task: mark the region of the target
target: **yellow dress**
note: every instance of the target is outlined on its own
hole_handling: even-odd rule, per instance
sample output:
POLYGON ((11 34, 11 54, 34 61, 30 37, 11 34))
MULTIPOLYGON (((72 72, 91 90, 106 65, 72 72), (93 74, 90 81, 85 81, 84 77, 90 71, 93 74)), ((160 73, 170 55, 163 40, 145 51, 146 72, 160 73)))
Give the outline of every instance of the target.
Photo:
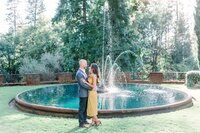
MULTIPOLYGON (((87 116, 92 117, 92 116, 96 116, 98 113, 98 106, 97 102, 98 104, 97 99, 97 90, 95 89, 91 89, 93 90, 89 90, 88 93, 88 99, 87 112, 87 116)), ((91 76, 89 76, 88 80, 89 84, 93 84, 93 80, 91 76)))

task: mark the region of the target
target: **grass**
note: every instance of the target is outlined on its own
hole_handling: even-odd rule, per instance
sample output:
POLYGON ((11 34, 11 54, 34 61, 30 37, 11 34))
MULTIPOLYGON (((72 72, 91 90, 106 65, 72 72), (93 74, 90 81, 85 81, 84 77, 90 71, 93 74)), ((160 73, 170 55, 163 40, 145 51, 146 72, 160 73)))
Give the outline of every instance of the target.
POLYGON ((60 118, 56 117, 42 116, 21 112, 15 109, 11 108, 8 104, 11 99, 15 97, 17 93, 27 90, 40 87, 42 86, 24 86, 4 87, 0 87, 0 133, 77 133, 81 132, 94 133, 120 133, 124 132, 137 133, 200 133, 200 128, 198 123, 200 122, 200 89, 188 89, 183 85, 167 85, 187 92, 191 94, 196 100, 194 100, 194 106, 181 110, 165 113, 157 114, 142 116, 135 116, 123 118, 117 118, 101 119, 103 125, 96 127, 92 127, 88 129, 82 129, 78 128, 78 120, 70 118, 60 118))

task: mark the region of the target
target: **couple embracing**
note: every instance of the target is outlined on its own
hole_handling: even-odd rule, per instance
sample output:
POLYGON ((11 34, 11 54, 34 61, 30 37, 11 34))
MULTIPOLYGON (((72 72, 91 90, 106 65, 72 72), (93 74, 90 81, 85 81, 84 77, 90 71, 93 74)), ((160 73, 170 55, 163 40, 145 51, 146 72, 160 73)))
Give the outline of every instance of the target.
POLYGON ((87 66, 87 61, 83 59, 82 58, 79 62, 79 66, 80 66, 76 74, 76 78, 78 82, 79 88, 79 99, 80 97, 79 106, 79 127, 87 128, 88 127, 92 125, 97 125, 97 126, 101 124, 101 121, 98 119, 97 114, 98 116, 98 111, 97 92, 97 84, 99 80, 99 73, 97 64, 93 63, 90 65, 89 70, 89 76, 86 74, 85 69, 87 66), (87 122, 87 116, 93 119, 91 123, 87 122))

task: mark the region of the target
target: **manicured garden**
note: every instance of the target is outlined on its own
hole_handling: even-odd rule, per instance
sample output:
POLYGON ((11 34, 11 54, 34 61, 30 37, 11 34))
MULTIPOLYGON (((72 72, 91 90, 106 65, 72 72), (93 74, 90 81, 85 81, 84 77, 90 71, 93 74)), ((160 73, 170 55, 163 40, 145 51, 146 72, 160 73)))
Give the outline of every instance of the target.
MULTIPOLYGON (((51 2, 44 0, 2 0, 0 4, 0 24, 2 27, 0 29, 0 133, 72 133, 76 132, 99 133, 193 133, 200 133, 200 127, 198 123, 200 122, 200 48, 200 0, 174 0, 170 1, 162 0, 97 0, 93 1, 85 0, 52 0, 51 2), (91 63, 96 63, 95 67, 100 87, 105 92, 104 88, 123 83, 156 84, 186 92, 193 96, 193 106, 191 107, 165 113, 160 113, 148 115, 131 115, 127 117, 119 118, 100 118, 103 125, 97 127, 93 126, 89 128, 79 128, 78 119, 37 115, 23 112, 12 106, 9 103, 17 94, 27 90, 56 84, 73 83, 80 80, 75 79, 76 73, 80 66, 79 59, 86 59, 89 67, 91 63), (102 74, 98 74, 98 65, 102 74), (194 87, 189 89, 186 87, 194 87)), ((136 101, 140 101, 135 96, 142 96, 143 100, 148 97, 140 95, 133 92, 129 93, 125 92, 126 95, 121 95, 121 97, 129 96, 136 101)), ((173 101, 175 96, 174 94, 166 92, 169 97, 163 96, 164 101, 173 101)), ((70 103, 77 103, 78 109, 78 96, 76 102, 71 102, 72 96, 68 96, 69 100, 63 98, 66 96, 63 92, 61 98, 70 103)), ((113 96, 118 96, 115 102, 120 104, 118 95, 122 91, 113 93, 113 96)), ((162 102, 153 98, 154 91, 152 89, 150 95, 153 101, 162 102)), ((107 97, 114 103, 114 98, 109 94, 107 97)), ((130 100, 130 105, 137 104, 130 100)), ((48 99, 46 95, 40 97, 48 99)), ((124 107, 120 111, 125 112, 124 107)), ((38 94, 49 94, 39 92, 38 94)), ((127 101, 128 97, 122 100, 127 101)), ((53 90, 51 93, 56 94, 53 90)), ((50 113, 48 109, 46 113, 50 113)), ((164 106, 169 109, 172 108, 164 106)), ((58 111, 56 113, 60 115, 58 111)))
MULTIPOLYGON (((91 127, 87 129, 83 129, 78 127, 78 120, 73 118, 63 118, 46 116, 42 116, 31 114, 26 113, 16 110, 15 108, 9 107, 8 103, 11 99, 15 97, 17 93, 27 90, 40 87, 42 86, 24 86, 4 87, 0 87, 0 133, 42 133, 46 132, 51 133, 60 133, 89 132, 93 132, 97 133, 100 132, 109 133, 113 132, 114 133, 119 132, 119 133, 123 132, 140 133, 153 133, 157 132, 162 133, 170 133, 174 132, 179 133, 196 133, 200 132, 199 124, 200 118, 200 89, 188 89, 183 85, 163 85, 166 86, 171 87, 185 91, 193 96, 196 100, 193 100, 194 106, 184 109, 166 113, 157 114, 141 116, 136 116, 121 118, 101 118, 103 125, 96 127, 91 127)), ((49 86, 48 84, 44 86, 49 86)))

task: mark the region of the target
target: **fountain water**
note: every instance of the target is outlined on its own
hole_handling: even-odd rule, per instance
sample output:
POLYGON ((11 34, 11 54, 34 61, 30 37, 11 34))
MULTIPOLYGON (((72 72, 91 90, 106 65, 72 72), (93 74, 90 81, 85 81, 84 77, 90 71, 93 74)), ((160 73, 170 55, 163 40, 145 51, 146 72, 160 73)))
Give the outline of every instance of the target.
POLYGON ((143 64, 141 58, 136 55, 133 51, 127 50, 119 54, 113 61, 112 56, 109 52, 109 55, 105 56, 105 50, 108 49, 112 49, 112 42, 113 44, 112 37, 112 27, 110 22, 109 11, 109 7, 107 2, 105 2, 103 10, 104 14, 103 25, 103 42, 102 51, 101 76, 101 83, 99 87, 98 92, 115 92, 119 91, 119 88, 123 88, 123 86, 127 83, 126 81, 126 77, 125 73, 121 70, 121 68, 117 63, 122 56, 123 58, 123 55, 130 54, 136 57, 136 61, 138 61, 141 67, 143 64), (106 42, 106 33, 105 35, 106 30, 108 34, 108 38, 106 42), (108 47, 105 47, 105 43, 107 42, 108 47), (118 85, 120 87, 117 87, 118 85), (117 86, 116 85, 117 83, 117 86))

